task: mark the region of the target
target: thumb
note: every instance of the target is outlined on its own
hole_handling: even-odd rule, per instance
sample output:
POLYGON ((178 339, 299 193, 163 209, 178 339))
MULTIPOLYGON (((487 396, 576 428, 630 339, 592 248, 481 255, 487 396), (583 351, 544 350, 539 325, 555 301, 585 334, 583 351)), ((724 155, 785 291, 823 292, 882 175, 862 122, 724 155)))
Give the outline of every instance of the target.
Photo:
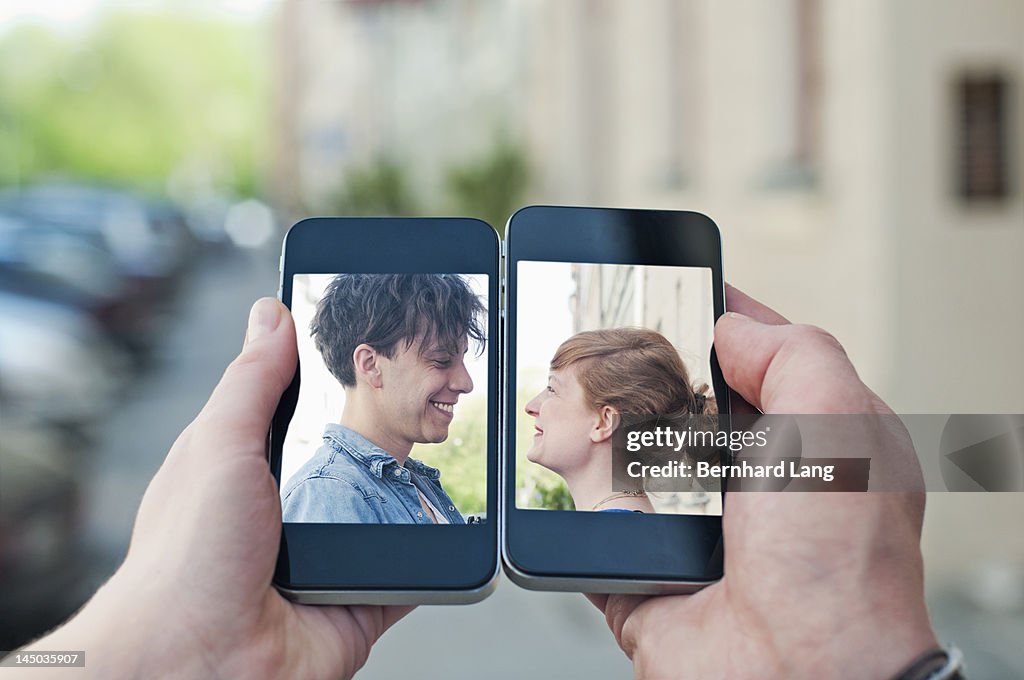
POLYGON ((715 328, 715 348, 725 381, 745 399, 765 413, 795 414, 806 413, 858 413, 875 411, 877 397, 864 386, 841 345, 832 335, 817 327, 805 325, 769 325, 730 311, 719 318, 715 328))
POLYGON ((194 424, 203 430, 208 437, 216 432, 216 438, 230 448, 242 448, 262 452, 271 420, 282 394, 294 377, 296 366, 296 340, 293 321, 287 308, 276 299, 267 297, 257 301, 251 309, 244 347, 236 359, 231 362, 194 424))

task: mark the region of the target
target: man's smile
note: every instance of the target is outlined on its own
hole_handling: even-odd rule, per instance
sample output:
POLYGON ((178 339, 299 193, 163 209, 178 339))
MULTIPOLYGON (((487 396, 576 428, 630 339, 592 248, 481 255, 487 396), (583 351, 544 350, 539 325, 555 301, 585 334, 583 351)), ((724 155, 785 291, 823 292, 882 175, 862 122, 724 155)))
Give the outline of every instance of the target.
POLYGON ((433 401, 428 402, 434 407, 447 415, 452 416, 454 408, 455 402, 448 403, 448 402, 433 401))

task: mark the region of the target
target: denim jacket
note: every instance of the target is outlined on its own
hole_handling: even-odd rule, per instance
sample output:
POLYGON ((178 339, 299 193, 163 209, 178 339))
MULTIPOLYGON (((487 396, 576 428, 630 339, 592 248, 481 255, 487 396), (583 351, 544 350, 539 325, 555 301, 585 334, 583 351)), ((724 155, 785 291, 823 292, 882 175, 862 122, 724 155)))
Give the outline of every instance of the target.
POLYGON ((410 457, 402 467, 392 456, 357 433, 339 424, 332 423, 325 426, 322 445, 311 459, 304 464, 282 488, 283 521, 297 523, 410 523, 433 524, 431 518, 423 509, 417 489, 453 524, 464 524, 465 520, 439 482, 440 471, 410 457))

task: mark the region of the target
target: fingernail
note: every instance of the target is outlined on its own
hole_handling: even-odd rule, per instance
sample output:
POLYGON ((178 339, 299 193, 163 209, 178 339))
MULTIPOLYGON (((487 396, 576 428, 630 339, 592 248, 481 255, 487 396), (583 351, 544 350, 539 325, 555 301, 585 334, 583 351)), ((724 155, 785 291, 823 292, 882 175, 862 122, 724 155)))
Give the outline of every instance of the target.
POLYGON ((728 311, 723 316, 729 317, 736 320, 745 321, 754 321, 751 317, 736 312, 728 311))
POLYGON ((281 317, 280 306, 274 298, 262 298, 253 305, 249 317, 246 343, 250 342, 273 331, 278 327, 281 317))

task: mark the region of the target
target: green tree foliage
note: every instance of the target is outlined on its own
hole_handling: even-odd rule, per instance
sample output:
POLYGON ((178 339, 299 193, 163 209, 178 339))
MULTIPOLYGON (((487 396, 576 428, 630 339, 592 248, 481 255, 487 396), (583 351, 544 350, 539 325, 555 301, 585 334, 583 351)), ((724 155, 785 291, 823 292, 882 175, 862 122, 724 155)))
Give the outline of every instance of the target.
POLYGON ((503 235, 506 222, 514 211, 519 208, 529 182, 529 167, 525 152, 507 136, 500 134, 489 151, 480 157, 450 168, 446 175, 446 184, 456 214, 477 217, 486 221, 503 235))
POLYGON ((486 510, 487 419, 486 395, 473 394, 462 398, 456 408, 456 415, 451 424, 447 441, 436 445, 415 445, 411 456, 441 471, 441 483, 463 514, 481 513, 486 510))
POLYGON ((334 200, 326 207, 337 215, 352 216, 368 215, 413 216, 419 214, 418 204, 412 191, 406 170, 399 161, 386 155, 380 155, 367 165, 351 169, 345 175, 343 187, 334 200))
POLYGON ((534 432, 534 420, 525 413, 526 404, 535 396, 544 383, 543 378, 526 374, 519 376, 523 383, 522 387, 517 390, 515 413, 509 415, 516 417, 516 440, 514 453, 516 464, 516 503, 520 507, 550 509, 555 510, 573 510, 574 506, 572 498, 563 480, 556 474, 527 459, 527 453, 532 445, 534 432))
POLYGON ((18 26, 0 37, 0 184, 25 183, 51 175, 116 182, 154 190, 164 190, 167 178, 176 172, 187 171, 209 177, 213 183, 248 196, 258 190, 260 168, 265 163, 267 128, 267 69, 260 62, 261 25, 164 11, 136 12, 121 10, 107 13, 84 33, 58 33, 33 25, 18 26))
MULTIPOLYGON (((442 483, 463 514, 484 512, 486 508, 486 468, 487 442, 486 397, 482 394, 473 394, 460 400, 446 442, 435 445, 416 445, 411 455, 427 464, 440 470, 442 483)), ((566 510, 574 510, 573 501, 564 482, 557 475, 525 458, 532 441, 533 430, 532 419, 528 417, 519 418, 527 402, 536 393, 522 390, 518 396, 516 458, 516 500, 520 507, 566 510)))

